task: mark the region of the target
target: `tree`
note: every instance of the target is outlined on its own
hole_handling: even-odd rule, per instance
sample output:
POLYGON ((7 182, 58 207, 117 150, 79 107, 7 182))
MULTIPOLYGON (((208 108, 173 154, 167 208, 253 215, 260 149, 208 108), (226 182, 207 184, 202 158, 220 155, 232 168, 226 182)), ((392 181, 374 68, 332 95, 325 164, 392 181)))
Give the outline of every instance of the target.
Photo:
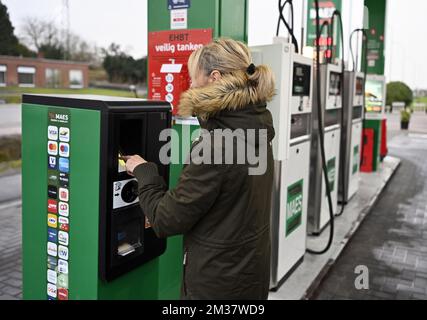
POLYGON ((390 106, 395 102, 404 102, 407 106, 411 106, 411 105, 413 101, 413 93, 411 89, 405 83, 401 82, 391 82, 387 84, 387 91, 386 104, 390 106))
POLYGON ((24 24, 23 30, 24 34, 24 39, 28 44, 33 46, 38 52, 39 50, 41 45, 42 39, 41 41, 42 34, 44 31, 44 26, 43 26, 35 19, 30 18, 26 18, 24 24))
POLYGON ((144 83, 146 82, 147 66, 147 58, 145 57, 137 60, 135 60, 133 70, 133 79, 132 77, 133 83, 144 83))
POLYGON ((0 53, 1 55, 24 56, 34 56, 34 53, 29 50, 28 48, 21 44, 17 38, 14 33, 14 28, 10 20, 9 14, 6 6, 0 2, 0 53))
POLYGON ((37 18, 33 17, 27 17, 24 22, 24 25, 22 31, 23 35, 23 39, 31 46, 36 49, 39 54, 46 58, 51 59, 63 59, 65 54, 64 46, 61 42, 59 36, 60 32, 53 22, 43 21, 37 18))
POLYGON ((146 58, 143 58, 136 60, 131 56, 122 51, 121 50, 119 45, 112 43, 108 49, 103 49, 104 59, 103 66, 107 73, 109 78, 109 82, 130 83, 135 84, 140 83, 144 83, 146 79, 147 62, 146 58))
POLYGON ((53 45, 47 44, 42 44, 39 49, 39 53, 41 53, 44 58, 49 59, 53 59, 60 60, 64 58, 64 49, 61 45, 57 44, 51 44, 53 45))
POLYGON ((0 52, 3 54, 7 54, 13 50, 14 50, 18 42, 18 40, 14 34, 14 28, 11 23, 8 12, 7 7, 0 2, 0 30, 2 30, 0 33, 0 43, 2 44, 0 47, 0 52))
POLYGON ((95 46, 91 46, 78 35, 70 33, 65 37, 66 32, 57 27, 52 21, 46 21, 31 17, 26 17, 22 32, 22 36, 26 43, 36 49, 38 53, 49 59, 59 59, 89 62, 100 65, 100 56, 98 48, 95 46))
MULTIPOLYGON (((69 34, 69 43, 68 47, 69 49, 68 56, 70 60, 77 61, 89 62, 93 65, 100 65, 102 62, 100 53, 98 47, 95 45, 91 45, 86 41, 79 36, 75 34, 69 34)), ((63 47, 66 48, 66 46, 63 47)))

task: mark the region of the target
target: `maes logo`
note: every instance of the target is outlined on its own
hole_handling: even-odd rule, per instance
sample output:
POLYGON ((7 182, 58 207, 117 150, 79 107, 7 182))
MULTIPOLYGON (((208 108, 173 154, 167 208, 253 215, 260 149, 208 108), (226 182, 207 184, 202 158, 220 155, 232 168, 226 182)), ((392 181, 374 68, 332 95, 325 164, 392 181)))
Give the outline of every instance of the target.
POLYGON ((300 226, 302 221, 303 199, 303 179, 288 188, 287 207, 286 205, 287 210, 286 215, 286 237, 287 237, 300 226))
POLYGON ((291 217, 295 215, 300 213, 302 210, 302 199, 303 199, 302 195, 298 195, 297 197, 289 202, 287 206, 288 211, 288 215, 291 217))
POLYGON ((57 120, 68 121, 68 115, 62 114, 58 114, 51 112, 49 112, 49 119, 52 120, 57 120))
POLYGON ((59 120, 68 121, 68 115, 58 114, 56 114, 55 117, 56 120, 59 120))

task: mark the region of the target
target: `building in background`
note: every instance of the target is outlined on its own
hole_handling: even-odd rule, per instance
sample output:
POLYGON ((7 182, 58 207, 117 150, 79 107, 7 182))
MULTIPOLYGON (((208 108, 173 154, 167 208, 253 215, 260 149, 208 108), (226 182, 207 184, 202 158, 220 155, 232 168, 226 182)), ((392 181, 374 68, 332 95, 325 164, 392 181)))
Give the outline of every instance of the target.
POLYGON ((26 58, 0 55, 0 87, 11 87, 15 86, 24 87, 68 88, 74 88, 76 89, 88 87, 89 81, 89 63, 45 59, 41 58, 26 58))

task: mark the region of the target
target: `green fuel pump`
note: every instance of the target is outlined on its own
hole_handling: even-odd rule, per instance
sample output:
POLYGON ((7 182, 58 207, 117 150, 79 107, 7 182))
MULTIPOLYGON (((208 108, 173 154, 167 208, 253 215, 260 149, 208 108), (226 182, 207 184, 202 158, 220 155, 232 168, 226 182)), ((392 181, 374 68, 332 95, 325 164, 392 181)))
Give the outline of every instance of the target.
MULTIPOLYGON (((172 136, 172 156, 181 159, 180 163, 171 164, 169 186, 174 187, 178 181, 184 160, 189 152, 192 138, 198 137, 199 125, 197 118, 181 118, 176 115, 180 94, 189 88, 190 82, 187 65, 188 58, 194 48, 194 44, 201 45, 210 42, 213 38, 228 37, 245 42, 248 38, 248 0, 192 0, 177 11, 165 1, 148 0, 148 22, 149 44, 153 43, 170 48, 176 48, 181 45, 185 48, 193 48, 181 56, 177 50, 162 54, 152 54, 156 52, 149 50, 148 67, 149 99, 168 101, 174 106, 172 125, 173 130, 178 134, 172 136), (179 24, 173 19, 179 14, 179 24), (202 34, 203 38, 199 38, 198 34, 202 34)), ((179 299, 182 275, 183 247, 181 236, 177 236, 167 239, 167 250, 160 258, 159 299, 179 299)))

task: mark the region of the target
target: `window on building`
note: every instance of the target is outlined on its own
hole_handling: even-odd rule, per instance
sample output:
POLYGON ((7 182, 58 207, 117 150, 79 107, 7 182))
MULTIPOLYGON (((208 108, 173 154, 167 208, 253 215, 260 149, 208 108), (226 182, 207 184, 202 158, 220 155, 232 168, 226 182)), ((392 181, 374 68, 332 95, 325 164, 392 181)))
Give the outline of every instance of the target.
POLYGON ((70 88, 83 88, 83 74, 82 70, 70 70, 69 74, 70 88))
POLYGON ((6 86, 6 75, 7 67, 4 65, 0 65, 0 86, 6 86))
POLYGON ((33 67, 18 67, 18 82, 20 87, 34 87, 35 85, 35 77, 36 69, 33 67))
POLYGON ((56 69, 48 68, 45 70, 46 86, 46 87, 53 88, 57 88, 61 87, 61 73, 59 69, 56 69))

